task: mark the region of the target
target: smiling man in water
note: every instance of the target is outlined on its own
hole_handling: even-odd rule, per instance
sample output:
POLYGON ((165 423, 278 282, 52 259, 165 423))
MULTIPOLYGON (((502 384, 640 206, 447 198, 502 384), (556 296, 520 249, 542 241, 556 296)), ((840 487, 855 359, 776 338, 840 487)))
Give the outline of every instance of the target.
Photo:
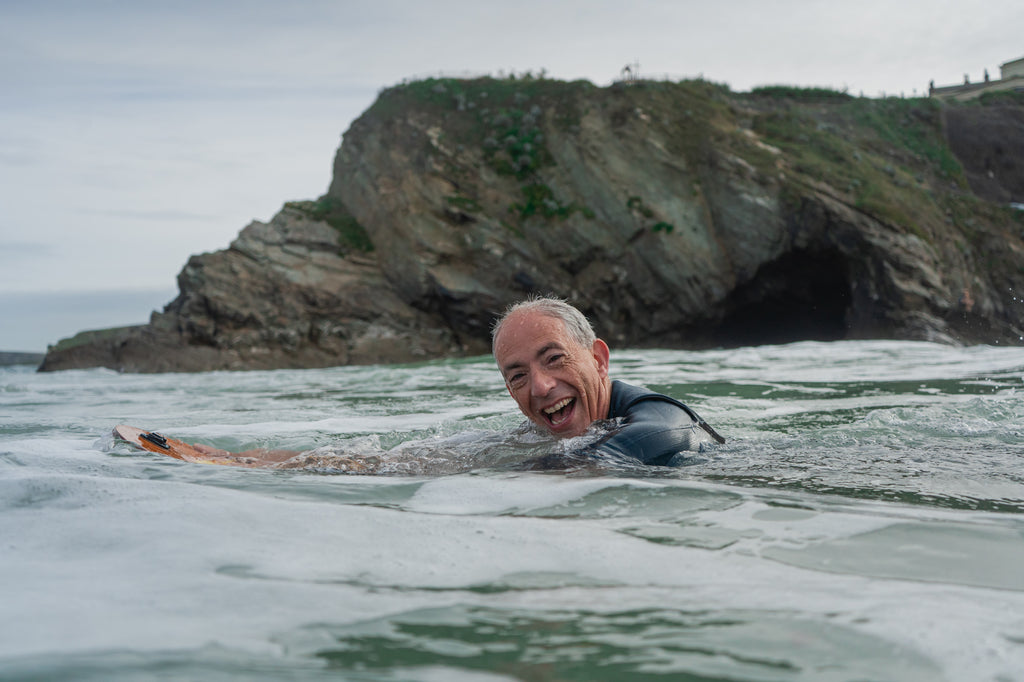
MULTIPOLYGON (((606 342, 597 338, 589 322, 578 309, 557 298, 534 298, 512 305, 496 323, 492 334, 494 355, 508 390, 525 417, 557 438, 573 438, 586 434, 595 422, 619 420, 601 436, 566 455, 554 455, 525 463, 529 468, 556 468, 571 463, 567 460, 597 456, 657 465, 670 465, 677 454, 700 448, 701 443, 725 440, 688 407, 674 398, 609 379, 610 352, 606 342)), ((259 449, 236 453, 197 443, 194 448, 208 459, 201 461, 242 466, 296 468, 323 466, 359 473, 377 473, 386 462, 383 457, 364 458, 357 455, 333 455, 325 465, 316 453, 259 449)))
POLYGON ((621 419, 621 424, 598 443, 585 447, 583 451, 634 459, 647 464, 669 464, 676 454, 698 448, 702 442, 725 441, 690 408, 672 398, 613 380, 609 376, 610 353, 607 344, 596 336, 591 326, 581 312, 564 301, 554 298, 534 298, 512 305, 495 324, 492 335, 493 353, 509 392, 524 415, 541 428, 560 438, 583 436, 595 421, 621 419))

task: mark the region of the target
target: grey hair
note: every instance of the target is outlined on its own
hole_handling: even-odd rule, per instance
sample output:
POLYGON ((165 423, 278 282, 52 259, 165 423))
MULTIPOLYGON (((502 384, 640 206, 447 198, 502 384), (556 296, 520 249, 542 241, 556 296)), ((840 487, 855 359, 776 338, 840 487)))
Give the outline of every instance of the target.
POLYGON ((492 327, 492 355, 495 349, 494 345, 504 323, 512 314, 520 312, 536 312, 561 321, 570 337, 581 346, 588 349, 592 347, 597 337, 591 325, 585 316, 576 308, 564 300, 556 297, 538 296, 526 299, 508 306, 492 327))

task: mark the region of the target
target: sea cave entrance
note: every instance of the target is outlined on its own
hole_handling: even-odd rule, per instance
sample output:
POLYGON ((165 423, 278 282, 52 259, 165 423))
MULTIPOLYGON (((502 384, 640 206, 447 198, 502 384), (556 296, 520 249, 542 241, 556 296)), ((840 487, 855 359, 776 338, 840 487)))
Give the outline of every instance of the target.
POLYGON ((846 261, 838 252, 795 250, 761 267, 752 280, 734 290, 726 302, 726 314, 714 335, 716 344, 727 347, 787 343, 804 340, 831 341, 845 339, 848 333, 847 312, 851 301, 849 271, 846 261))

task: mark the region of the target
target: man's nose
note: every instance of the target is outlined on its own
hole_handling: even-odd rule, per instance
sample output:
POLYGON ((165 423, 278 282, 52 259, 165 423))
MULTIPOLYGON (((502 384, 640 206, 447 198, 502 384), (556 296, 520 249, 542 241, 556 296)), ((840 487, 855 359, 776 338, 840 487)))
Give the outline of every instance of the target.
POLYGON ((557 381, 541 367, 534 370, 531 381, 531 392, 536 396, 546 396, 554 387, 557 381))

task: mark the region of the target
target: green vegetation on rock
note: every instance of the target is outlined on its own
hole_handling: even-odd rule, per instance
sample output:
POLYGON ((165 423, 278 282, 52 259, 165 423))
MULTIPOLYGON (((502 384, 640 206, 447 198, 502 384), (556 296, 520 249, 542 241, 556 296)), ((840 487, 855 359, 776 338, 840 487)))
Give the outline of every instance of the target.
POLYGON ((590 215, 585 209, 574 204, 563 205, 557 201, 552 190, 547 186, 537 182, 532 182, 521 187, 524 198, 524 203, 514 203, 509 210, 515 212, 523 219, 536 215, 552 218, 564 219, 580 210, 585 215, 590 215))
POLYGON ((644 203, 640 197, 635 195, 628 198, 627 203, 627 207, 631 210, 639 213, 646 218, 650 218, 654 216, 654 212, 648 207, 644 203))
MULTIPOLYGON (((626 206, 634 215, 645 220, 650 220, 656 217, 656 213, 645 203, 641 197, 635 195, 628 198, 626 206)), ((649 226, 652 232, 664 231, 667 235, 675 229, 673 224, 660 220, 649 226)))
POLYGON ((370 252, 374 251, 374 246, 366 231, 352 215, 340 200, 329 195, 325 195, 314 201, 310 200, 287 202, 284 207, 302 212, 311 219, 325 222, 336 230, 339 236, 339 246, 342 253, 353 251, 370 252))
POLYGON ((93 345, 112 341, 126 336, 135 329, 139 329, 141 327, 137 325, 135 326, 129 326, 92 330, 81 331, 71 337, 63 339, 53 346, 51 346, 51 350, 56 351, 66 351, 80 346, 93 345))
POLYGON ((963 169, 945 141, 942 130, 940 104, 930 99, 907 99, 891 98, 878 100, 845 97, 832 99, 822 98, 814 105, 773 107, 756 117, 752 129, 768 143, 780 149, 787 169, 806 182, 823 182, 848 195, 851 203, 861 210, 890 223, 903 225, 923 238, 928 238, 921 225, 941 223, 948 210, 936 197, 933 187, 939 183, 966 191, 967 185, 963 169))
MULTIPOLYGON (((574 213, 593 215, 584 206, 560 203, 553 190, 537 175, 541 170, 555 164, 542 133, 541 118, 550 115, 559 127, 565 129, 578 124, 582 115, 577 104, 579 94, 596 89, 588 81, 560 82, 527 73, 518 77, 461 79, 445 78, 409 82, 383 91, 371 110, 379 115, 393 115, 412 106, 445 112, 446 116, 446 135, 457 140, 460 145, 471 145, 480 150, 485 163, 499 175, 513 177, 520 182, 522 201, 509 205, 509 211, 524 220, 534 216, 563 219, 574 213)), ((448 198, 450 205, 469 211, 476 200, 460 196, 448 198)))
POLYGON ((469 212, 477 212, 481 210, 481 207, 475 199, 468 197, 458 195, 446 196, 446 200, 450 206, 462 210, 469 212))
POLYGON ((749 94, 756 97, 768 97, 781 100, 789 100, 799 102, 820 102, 845 101, 853 98, 846 92, 826 88, 789 86, 781 85, 754 87, 749 94))
POLYGON ((998 106, 1002 105, 1019 106, 1024 105, 1024 92, 1013 90, 1006 90, 1002 91, 987 92, 980 95, 977 102, 983 106, 998 106))

